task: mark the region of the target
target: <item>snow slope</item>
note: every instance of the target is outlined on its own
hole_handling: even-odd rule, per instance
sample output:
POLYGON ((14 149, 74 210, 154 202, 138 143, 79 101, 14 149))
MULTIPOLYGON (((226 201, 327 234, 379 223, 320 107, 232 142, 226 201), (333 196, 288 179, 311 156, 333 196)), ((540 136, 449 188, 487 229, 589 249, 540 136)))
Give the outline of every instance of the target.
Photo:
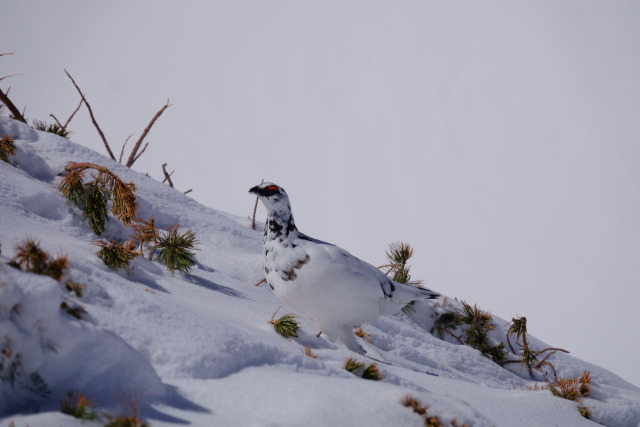
MULTIPOLYGON (((430 412, 446 422, 453 420, 475 426, 551 425, 574 426, 594 424, 579 415, 576 403, 552 396, 548 390, 528 391, 535 383, 524 369, 503 369, 472 349, 435 338, 400 313, 362 326, 371 335, 372 343, 362 342, 369 356, 360 356, 315 336, 317 331, 303 318, 299 340, 287 340, 277 335, 267 321, 280 304, 267 288, 252 286, 261 279, 261 232, 251 230, 248 220, 207 208, 168 186, 118 164, 89 149, 51 134, 38 132, 22 124, 0 116, 0 136, 8 134, 17 141, 16 167, 0 161, 0 340, 21 358, 23 378, 36 371, 48 385, 49 397, 39 397, 23 388, 0 381, 0 426, 15 422, 17 426, 88 425, 58 412, 60 397, 70 390, 80 390, 98 403, 101 410, 117 413, 123 400, 141 400, 141 415, 155 426, 182 424, 236 426, 421 426, 421 418, 399 403, 408 393, 431 406, 430 412), (162 230, 175 223, 195 231, 199 241, 198 264, 189 275, 171 274, 159 263, 137 258, 131 271, 112 272, 95 256, 94 235, 79 214, 56 190, 58 176, 69 161, 88 161, 107 166, 124 180, 136 183, 140 217, 153 216, 162 230), (66 278, 86 284, 86 293, 79 299, 51 279, 7 267, 15 245, 34 237, 51 254, 67 253, 71 265, 66 278), (342 369, 348 356, 379 364, 385 378, 378 382, 361 379, 342 369), (89 314, 85 321, 76 320, 59 309, 61 301, 81 305, 89 314), (302 354, 307 344, 319 358, 315 359, 302 354)), ((561 353, 551 357, 560 377, 576 376, 587 370, 593 375, 592 397, 582 403, 591 409, 594 421, 611 426, 636 426, 640 424, 640 389, 604 369, 561 353)), ((128 230, 112 219, 104 235, 124 238, 128 230)), ((542 348, 547 345, 531 336, 532 348, 542 348)), ((505 321, 495 318, 497 332, 504 331, 505 321)))

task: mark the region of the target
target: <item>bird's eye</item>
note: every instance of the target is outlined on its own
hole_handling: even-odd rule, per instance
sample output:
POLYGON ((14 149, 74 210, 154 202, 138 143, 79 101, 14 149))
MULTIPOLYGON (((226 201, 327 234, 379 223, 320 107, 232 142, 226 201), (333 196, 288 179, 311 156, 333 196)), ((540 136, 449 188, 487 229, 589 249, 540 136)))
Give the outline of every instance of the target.
POLYGON ((275 185, 270 185, 266 187, 266 189, 274 191, 279 191, 279 187, 275 185))

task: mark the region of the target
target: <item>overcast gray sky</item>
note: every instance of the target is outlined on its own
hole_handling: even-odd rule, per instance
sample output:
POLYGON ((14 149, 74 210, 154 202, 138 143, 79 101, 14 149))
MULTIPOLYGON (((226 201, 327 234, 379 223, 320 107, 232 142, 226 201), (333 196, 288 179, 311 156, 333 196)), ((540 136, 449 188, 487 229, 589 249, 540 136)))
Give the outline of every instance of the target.
MULTIPOLYGON (((241 216, 250 215, 254 203, 247 190, 264 178, 288 189, 299 229, 315 237, 335 243, 373 264, 382 264, 388 243, 400 240, 414 244, 413 275, 443 294, 475 303, 501 317, 528 316, 530 332, 550 344, 571 350, 574 355, 609 369, 640 386, 636 355, 640 347, 636 314, 640 291, 640 79, 640 3, 633 1, 444 2, 440 1, 188 1, 89 2, 85 0, 38 1, 4 0, 0 6, 0 51, 16 55, 0 57, 0 75, 20 74, 0 83, 30 119, 66 118, 78 104, 78 95, 62 70, 69 70, 85 93, 115 152, 131 133, 134 141, 158 109, 169 99, 172 104, 148 135, 149 148, 133 168, 161 179, 161 164, 168 161, 177 188, 194 190, 191 196, 206 205, 241 216)), ((72 122, 72 140, 106 153, 84 109, 72 122)))

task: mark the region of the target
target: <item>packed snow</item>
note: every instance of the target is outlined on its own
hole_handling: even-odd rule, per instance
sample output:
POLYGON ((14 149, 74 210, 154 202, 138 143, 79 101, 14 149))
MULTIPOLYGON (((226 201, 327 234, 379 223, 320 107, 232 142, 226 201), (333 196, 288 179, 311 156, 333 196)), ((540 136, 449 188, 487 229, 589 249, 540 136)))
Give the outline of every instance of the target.
MULTIPOLYGON (((582 425, 635 426, 640 425, 640 389, 604 369, 560 352, 550 358, 560 378, 575 377, 588 370, 593 377, 591 396, 580 403, 591 410, 591 421, 579 415, 578 403, 556 397, 540 387, 545 384, 540 375, 533 378, 519 364, 502 368, 472 348, 439 339, 400 313, 361 325, 372 341, 358 339, 368 355, 355 354, 341 345, 327 342, 305 318, 298 318, 302 328, 297 339, 281 338, 267 322, 279 307, 282 314, 293 311, 282 305, 266 286, 254 286, 262 277, 262 230, 251 230, 251 221, 202 206, 181 192, 61 137, 38 131, 5 117, 0 117, 0 136, 8 135, 16 141, 17 153, 10 164, 0 161, 0 344, 14 358, 20 354, 19 379, 13 382, 0 381, 0 425, 47 426, 99 425, 100 421, 81 421, 59 412, 61 396, 75 389, 97 403, 97 411, 114 414, 125 410, 126 402, 140 402, 140 416, 154 426, 183 425, 210 426, 421 426, 425 420, 400 403, 409 394, 430 407, 428 411, 448 425, 491 426, 578 426, 582 425), (177 223, 196 232, 198 243, 197 264, 190 274, 173 274, 157 262, 138 257, 128 271, 110 271, 96 255, 95 236, 80 214, 60 193, 56 187, 67 162, 86 161, 106 166, 127 182, 136 183, 140 217, 153 217, 161 230, 177 223), (67 254, 71 263, 62 282, 7 266, 15 247, 31 237, 52 255, 67 254), (384 377, 381 381, 364 380, 342 368, 349 356, 366 363, 377 363, 384 377), (88 314, 81 321, 60 310, 61 302, 84 308, 88 314), (64 279, 86 284, 82 298, 64 289, 64 279), (317 358, 303 354, 307 345, 317 358)), ((125 239, 129 230, 111 217, 104 236, 125 239)), ((494 335, 505 334, 507 321, 494 316, 494 335)), ((530 335, 531 348, 540 349, 550 346, 530 335)), ((448 290, 429 285, 446 296, 448 290)))

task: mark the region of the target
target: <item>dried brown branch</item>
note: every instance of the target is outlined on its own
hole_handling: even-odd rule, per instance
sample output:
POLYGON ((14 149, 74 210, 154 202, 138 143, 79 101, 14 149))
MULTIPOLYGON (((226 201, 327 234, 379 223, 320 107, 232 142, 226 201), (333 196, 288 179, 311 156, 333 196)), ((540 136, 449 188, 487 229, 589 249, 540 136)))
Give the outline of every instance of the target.
POLYGON ((135 144, 131 152, 126 164, 127 167, 131 167, 139 156, 138 151, 144 139, 147 135, 151 129, 155 122, 170 105, 168 100, 167 102, 155 115, 144 130, 137 142, 135 144))
POLYGON ((83 102, 82 99, 76 108, 69 117, 64 125, 60 122, 54 114, 50 114, 50 117, 52 117, 60 128, 64 131, 66 131, 67 126, 68 126, 72 119, 79 110, 81 107, 83 102))
POLYGON ((80 89, 74 80, 69 73, 65 69, 65 72, 72 82, 75 87, 79 93, 83 101, 89 112, 92 121, 102 139, 103 142, 108 153, 113 160, 116 161, 116 159, 109 145, 103 132, 99 126, 95 118, 92 110, 88 102, 80 89))
POLYGON ((82 105, 83 101, 82 98, 81 100, 76 108, 73 112, 69 117, 65 123, 64 126, 62 126, 65 130, 77 112, 78 112, 82 105))
POLYGON ((193 191, 194 190, 190 189, 184 192, 183 193, 183 194, 187 194, 193 191))
POLYGON ((149 143, 147 142, 141 151, 135 156, 134 161, 134 162, 143 154, 147 147, 148 147, 149 143))
POLYGON ((118 163, 122 163, 123 154, 126 146, 130 139, 133 135, 129 135, 122 146, 118 161, 118 163))
POLYGON ((1 89, 0 91, 0 101, 7 106, 7 107, 12 115, 15 119, 24 122, 22 123, 27 123, 26 119, 24 117, 13 103, 9 98, 7 94, 5 94, 1 89))
POLYGON ((1 77, 0 76, 0 81, 1 81, 7 78, 19 75, 20 74, 11 74, 13 75, 9 75, 1 77))
POLYGON ((171 178, 170 178, 173 173, 173 171, 170 173, 168 173, 166 169, 167 163, 165 163, 162 165, 162 169, 165 176, 165 180, 164 178, 163 182, 168 182, 169 186, 173 188, 174 186, 172 181, 171 178))
POLYGON ((62 125, 54 114, 50 114, 50 117, 52 117, 60 128, 63 128, 63 125, 62 125))

